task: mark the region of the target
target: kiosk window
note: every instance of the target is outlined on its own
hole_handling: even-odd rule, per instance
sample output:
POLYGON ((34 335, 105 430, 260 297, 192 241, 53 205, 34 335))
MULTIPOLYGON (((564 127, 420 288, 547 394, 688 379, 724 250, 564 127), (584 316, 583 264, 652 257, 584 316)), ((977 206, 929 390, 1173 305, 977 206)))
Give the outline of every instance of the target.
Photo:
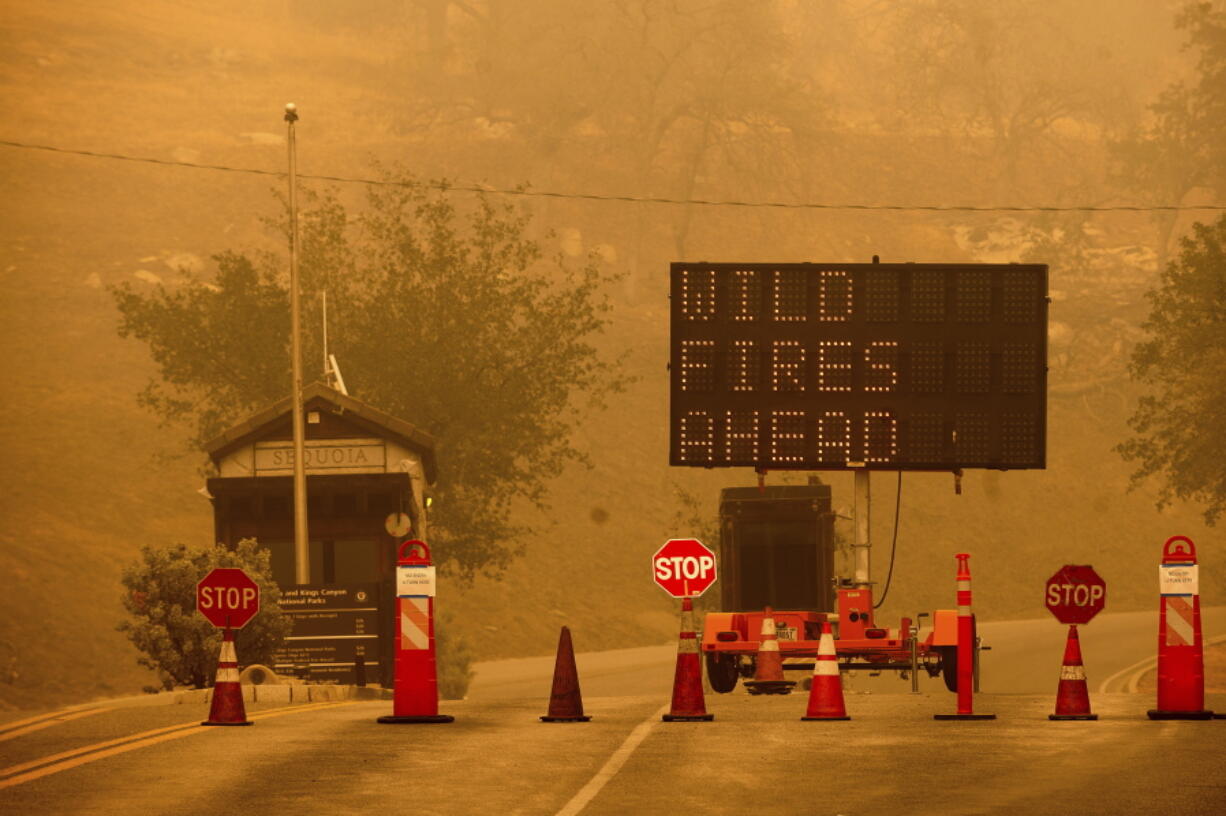
POLYGON ((260 541, 261 546, 269 551, 273 578, 280 587, 287 587, 295 585, 294 545, 292 539, 283 541, 260 541))

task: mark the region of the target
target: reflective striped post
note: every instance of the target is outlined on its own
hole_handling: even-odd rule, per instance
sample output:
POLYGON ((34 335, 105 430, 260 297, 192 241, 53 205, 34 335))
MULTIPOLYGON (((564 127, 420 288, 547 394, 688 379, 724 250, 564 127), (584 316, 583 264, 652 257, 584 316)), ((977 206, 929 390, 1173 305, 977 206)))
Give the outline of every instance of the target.
POLYGON ((1172 536, 1165 542, 1160 567, 1160 611, 1157 674, 1157 708, 1147 712, 1148 718, 1156 720, 1183 719, 1203 720, 1214 717, 1214 712, 1205 709, 1203 647, 1199 598, 1197 554, 1194 543, 1187 536, 1172 536))
POLYGON ((394 665, 393 715, 378 717, 377 722, 387 724, 428 723, 448 723, 454 721, 454 716, 438 714, 437 662, 433 620, 435 587, 435 571, 428 546, 421 540, 408 540, 401 545, 397 567, 396 606, 397 632, 394 665))
POLYGON ((957 563, 957 598, 958 620, 957 665, 957 682, 958 710, 956 714, 935 714, 933 719, 946 720, 978 720, 995 719, 995 714, 977 714, 973 713, 974 675, 974 649, 975 627, 971 606, 972 598, 970 579, 969 554, 961 553, 956 555, 957 563))

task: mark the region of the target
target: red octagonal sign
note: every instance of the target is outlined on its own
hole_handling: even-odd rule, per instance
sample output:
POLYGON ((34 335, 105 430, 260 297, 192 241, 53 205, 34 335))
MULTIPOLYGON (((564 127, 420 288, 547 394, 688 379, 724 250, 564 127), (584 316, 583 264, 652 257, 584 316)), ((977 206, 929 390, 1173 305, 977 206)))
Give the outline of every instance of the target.
POLYGON ((696 539, 670 539, 651 557, 654 581, 673 597, 680 598, 701 596, 716 580, 716 557, 712 551, 696 539))
POLYGON ((1045 593, 1046 606, 1062 624, 1085 624, 1105 607, 1106 583, 1089 565, 1065 565, 1047 581, 1045 593))
POLYGON ((246 625, 259 610, 259 587, 243 570, 236 568, 215 568, 197 584, 196 606, 198 611, 202 614, 216 627, 238 629, 246 625))

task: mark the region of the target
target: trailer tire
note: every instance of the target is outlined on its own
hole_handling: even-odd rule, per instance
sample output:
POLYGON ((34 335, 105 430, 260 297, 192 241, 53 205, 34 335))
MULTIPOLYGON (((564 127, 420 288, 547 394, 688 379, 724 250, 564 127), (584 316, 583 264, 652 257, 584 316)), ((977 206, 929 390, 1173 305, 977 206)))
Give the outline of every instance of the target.
POLYGON ((732 692, 736 687, 738 676, 737 656, 733 655, 724 655, 714 652, 710 652, 705 655, 708 680, 713 691, 722 694, 732 692))
POLYGON ((940 655, 940 665, 942 677, 948 691, 953 692, 957 692, 957 667, 958 663, 956 646, 942 646, 937 648, 940 655))

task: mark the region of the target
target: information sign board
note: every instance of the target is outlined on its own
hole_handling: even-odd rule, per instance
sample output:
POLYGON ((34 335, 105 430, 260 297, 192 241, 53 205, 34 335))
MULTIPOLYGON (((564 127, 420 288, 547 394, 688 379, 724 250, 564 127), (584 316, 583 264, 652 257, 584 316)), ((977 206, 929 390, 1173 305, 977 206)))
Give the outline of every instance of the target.
POLYGON ((378 583, 362 583, 339 585, 302 585, 288 587, 282 591, 279 607, 292 621, 291 631, 273 657, 276 672, 291 675, 302 665, 308 665, 311 678, 316 681, 349 683, 355 681, 357 657, 363 658, 366 678, 375 683, 380 676, 379 655, 379 600, 378 583))
POLYGON ((671 265, 670 364, 670 465, 821 470, 857 468, 893 470, 948 470, 956 468, 1045 468, 1046 396, 1047 266, 1010 264, 783 264, 675 263, 671 265))
POLYGON ((396 595, 400 597, 417 596, 436 596, 436 568, 432 566, 401 566, 397 567, 396 577, 397 581, 396 595))
POLYGON ((1160 586, 1160 595, 1199 595, 1198 578, 1198 564, 1160 564, 1159 568, 1160 586))

